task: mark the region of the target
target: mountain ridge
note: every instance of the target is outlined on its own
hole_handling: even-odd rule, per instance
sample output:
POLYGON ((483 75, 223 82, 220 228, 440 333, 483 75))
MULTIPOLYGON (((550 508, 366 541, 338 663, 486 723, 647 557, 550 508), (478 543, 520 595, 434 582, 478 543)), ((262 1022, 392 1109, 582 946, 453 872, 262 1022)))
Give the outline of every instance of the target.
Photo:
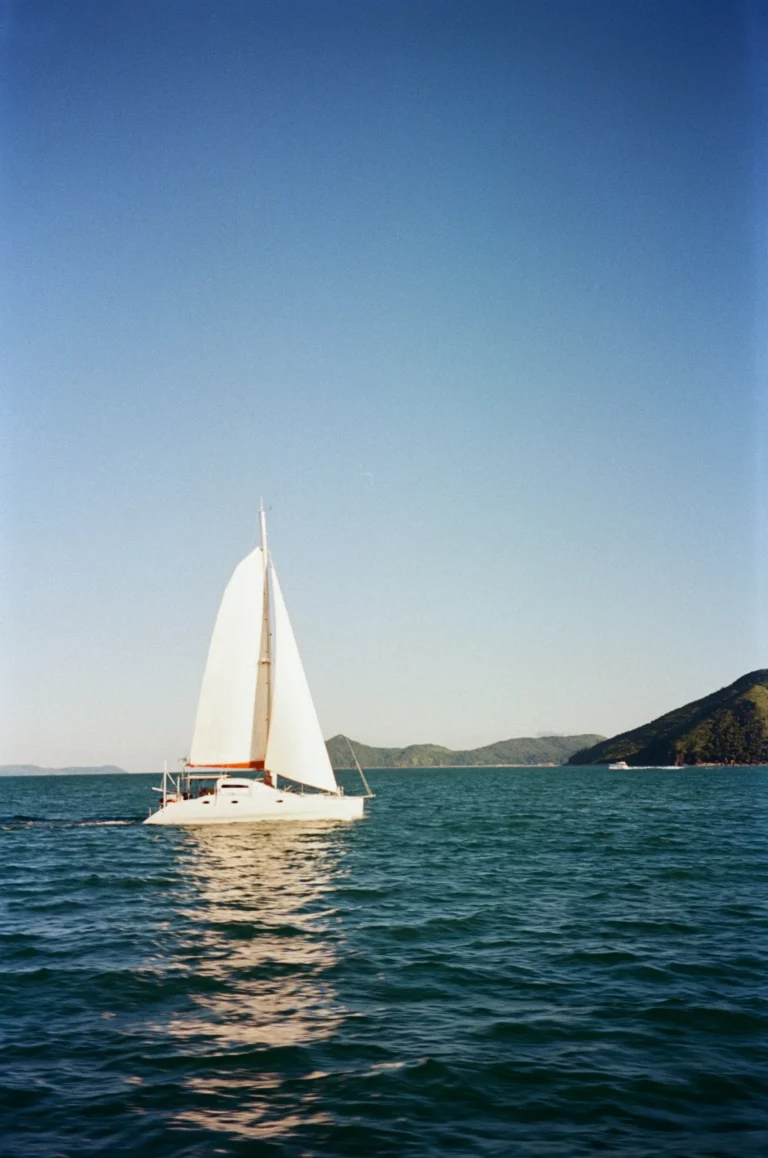
MULTIPOLYGON (((561 764, 587 741, 603 740, 596 734, 581 734, 575 736, 522 737, 501 741, 471 750, 454 750, 435 744, 415 744, 397 748, 383 748, 366 745, 354 740, 349 741, 361 766, 365 768, 396 768, 453 767, 523 766, 561 764)), ((340 733, 328 740, 326 744, 333 768, 338 770, 353 767, 347 737, 340 733)))
POLYGON ((756 669, 715 692, 683 705, 641 726, 577 751, 568 760, 568 765, 601 764, 622 760, 631 765, 708 764, 768 764, 768 669, 756 669))

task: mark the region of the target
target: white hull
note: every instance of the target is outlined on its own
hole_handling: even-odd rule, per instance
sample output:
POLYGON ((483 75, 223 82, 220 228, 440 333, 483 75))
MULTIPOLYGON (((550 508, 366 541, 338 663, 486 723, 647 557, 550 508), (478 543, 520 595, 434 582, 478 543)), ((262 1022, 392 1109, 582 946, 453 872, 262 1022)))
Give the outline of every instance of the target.
POLYGON ((364 817, 364 798, 360 796, 346 796, 315 793, 307 794, 271 788, 260 781, 238 781, 236 785, 221 787, 208 795, 190 799, 178 799, 168 798, 167 802, 145 820, 144 824, 174 826, 249 823, 272 821, 329 820, 351 821, 364 817))

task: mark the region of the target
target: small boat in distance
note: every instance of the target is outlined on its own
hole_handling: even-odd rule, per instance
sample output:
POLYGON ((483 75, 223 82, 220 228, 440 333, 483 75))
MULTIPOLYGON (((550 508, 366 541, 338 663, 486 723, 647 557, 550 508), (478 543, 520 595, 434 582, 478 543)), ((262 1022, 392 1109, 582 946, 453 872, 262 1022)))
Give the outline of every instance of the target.
POLYGON ((630 765, 626 762, 622 760, 609 764, 609 770, 630 770, 630 765))
POLYGON ((364 801, 372 796, 359 765, 367 796, 345 796, 333 772, 272 559, 268 552, 264 506, 260 510, 261 544, 237 565, 224 594, 213 632, 202 685, 190 755, 177 776, 164 771, 159 808, 143 823, 155 825, 191 825, 283 820, 354 820, 364 816, 364 801), (257 779, 242 775, 248 772, 261 773, 257 779))

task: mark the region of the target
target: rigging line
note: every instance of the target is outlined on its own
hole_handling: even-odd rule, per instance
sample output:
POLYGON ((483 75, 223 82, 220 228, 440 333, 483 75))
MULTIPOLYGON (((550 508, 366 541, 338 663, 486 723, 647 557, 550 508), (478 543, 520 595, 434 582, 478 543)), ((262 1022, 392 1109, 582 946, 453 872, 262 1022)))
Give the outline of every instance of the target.
POLYGON ((356 767, 360 775, 367 793, 368 794, 366 798, 373 798, 376 796, 372 792, 359 762, 352 746, 351 742, 347 736, 344 736, 353 758, 356 767))

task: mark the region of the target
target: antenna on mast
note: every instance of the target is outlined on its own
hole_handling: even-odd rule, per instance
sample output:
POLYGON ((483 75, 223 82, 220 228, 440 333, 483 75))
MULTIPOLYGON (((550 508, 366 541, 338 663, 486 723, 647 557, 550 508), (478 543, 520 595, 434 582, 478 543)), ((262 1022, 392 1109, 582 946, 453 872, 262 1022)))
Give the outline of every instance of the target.
POLYGON ((261 545, 264 555, 264 561, 266 566, 268 555, 267 543, 266 520, 266 515, 262 497, 260 499, 259 515, 260 523, 261 545))

